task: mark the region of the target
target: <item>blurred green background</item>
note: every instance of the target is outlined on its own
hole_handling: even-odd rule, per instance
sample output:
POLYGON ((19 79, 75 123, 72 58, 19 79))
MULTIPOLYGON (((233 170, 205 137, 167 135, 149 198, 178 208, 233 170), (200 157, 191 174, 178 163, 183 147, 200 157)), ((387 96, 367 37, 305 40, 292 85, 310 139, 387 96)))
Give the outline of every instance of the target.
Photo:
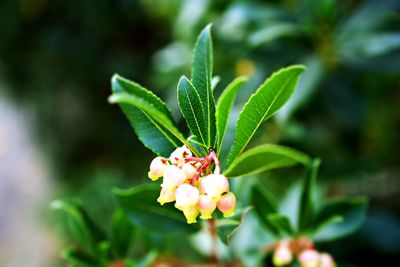
MULTIPOLYGON (((7 100, 16 112, 24 111, 23 116, 32 132, 27 132, 43 156, 48 173, 46 182, 53 185, 46 189, 46 198, 32 216, 43 224, 52 226, 52 233, 63 233, 62 229, 49 217, 46 200, 61 196, 79 196, 92 215, 107 225, 114 206, 110 191, 113 186, 130 186, 146 179, 148 165, 153 155, 138 140, 121 111, 107 102, 112 74, 119 73, 153 90, 170 104, 177 120, 186 132, 176 104, 176 84, 181 74, 190 74, 191 52, 197 33, 208 23, 213 22, 214 72, 222 79, 216 89, 216 95, 237 75, 249 75, 252 79, 240 92, 234 116, 238 115, 240 108, 257 86, 274 71, 290 64, 305 64, 308 68, 292 100, 258 134, 257 142, 268 142, 286 144, 322 159, 320 179, 328 195, 367 195, 371 201, 368 218, 362 229, 354 236, 322 246, 334 255, 341 266, 373 266, 400 260, 400 161, 398 154, 400 147, 400 2, 393 0, 380 1, 290 0, 283 1, 163 0, 88 0, 79 2, 40 0, 5 0, 0 3, 0 97, 7 100)), ((268 179, 268 185, 279 192, 286 190, 285 183, 297 174, 286 170, 271 176, 288 176, 268 179)), ((1 169, 22 168, 17 160, 26 152, 22 146, 11 166, 4 161, 14 147, 0 155, 1 169)), ((5 244, 0 244, 0 266, 17 266, 9 253, 2 253, 5 244)), ((49 258, 53 267, 57 261, 57 249, 63 241, 54 241, 54 248, 40 254, 49 258)), ((0 115, 3 143, 9 128, 6 112, 0 115)), ((0 184, 0 198, 13 203, 13 196, 6 196, 7 183, 0 184)), ((0 225, 8 223, 7 216, 20 216, 3 211, 0 215, 0 225)), ((31 188, 32 178, 16 186, 31 188)), ((15 179, 2 172, 1 179, 15 179)), ((25 242, 23 236, 15 242, 25 242)), ((15 235, 24 235, 16 229, 15 235)))

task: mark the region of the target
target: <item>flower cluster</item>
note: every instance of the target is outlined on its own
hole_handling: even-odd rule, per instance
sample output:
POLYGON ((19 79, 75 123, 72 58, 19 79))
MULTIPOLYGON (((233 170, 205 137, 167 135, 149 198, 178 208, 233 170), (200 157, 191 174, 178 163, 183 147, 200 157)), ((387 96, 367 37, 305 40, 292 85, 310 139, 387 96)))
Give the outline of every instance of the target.
POLYGON ((273 258, 273 262, 275 266, 284 266, 290 264, 293 260, 294 256, 297 256, 297 259, 301 267, 335 267, 336 265, 331 255, 323 252, 321 253, 314 249, 312 242, 308 239, 304 238, 299 238, 294 240, 282 240, 277 243, 274 248, 273 258))
POLYGON ((175 207, 183 212, 186 218, 188 223, 195 223, 198 215, 203 219, 210 219, 215 209, 220 210, 226 218, 233 215, 236 203, 236 198, 234 194, 230 192, 228 180, 224 175, 220 174, 220 164, 216 154, 213 149, 210 149, 210 154, 204 158, 193 157, 192 152, 185 146, 177 148, 168 158, 157 157, 152 160, 148 176, 151 180, 155 181, 163 176, 160 195, 157 201, 162 205, 166 203, 175 201, 175 207), (211 165, 214 161, 214 171, 211 170, 211 165))

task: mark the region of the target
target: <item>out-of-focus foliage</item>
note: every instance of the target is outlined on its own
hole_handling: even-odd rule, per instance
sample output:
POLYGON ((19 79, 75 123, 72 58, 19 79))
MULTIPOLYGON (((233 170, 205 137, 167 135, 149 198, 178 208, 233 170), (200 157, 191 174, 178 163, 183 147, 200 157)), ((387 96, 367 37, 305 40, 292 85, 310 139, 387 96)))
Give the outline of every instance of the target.
MULTIPOLYGON (((215 89, 217 95, 235 75, 253 75, 247 87, 239 90, 238 108, 231 112, 237 118, 239 108, 265 76, 278 68, 291 64, 305 64, 308 68, 293 99, 283 108, 275 122, 271 122, 256 133, 257 140, 253 145, 267 141, 290 145, 313 156, 319 156, 323 159, 319 178, 327 183, 325 195, 343 195, 366 194, 372 198, 371 207, 365 226, 357 235, 323 245, 348 266, 376 266, 374 260, 379 259, 382 264, 399 260, 399 201, 399 151, 400 113, 398 106, 400 82, 400 31, 399 2, 394 0, 336 1, 332 0, 314 1, 248 1, 196 0, 84 1, 78 4, 68 1, 20 0, 0 2, 0 62, 2 75, 14 89, 9 93, 22 102, 30 106, 37 122, 38 136, 53 159, 59 176, 65 181, 76 181, 70 188, 93 186, 90 181, 105 169, 124 170, 123 176, 139 179, 145 176, 150 153, 137 141, 121 112, 105 103, 109 92, 109 78, 115 71, 159 92, 170 103, 174 103, 178 78, 183 73, 189 74, 191 49, 195 36, 204 25, 212 21, 215 40, 215 68, 222 81, 215 89)), ((260 175, 268 178, 261 181, 279 196, 289 196, 283 200, 282 210, 290 210, 299 190, 285 186, 298 178, 298 170, 294 168, 260 175)), ((265 243, 273 239, 256 224, 254 210, 244 217, 252 227, 238 230, 232 244, 265 243), (260 240, 250 240, 255 234, 260 240)), ((244 203, 251 188, 250 181, 234 181, 244 203)), ((111 170, 104 185, 108 192, 113 177, 121 177, 111 170)), ((166 245, 153 235, 154 240, 171 252, 176 244, 166 245)), ((243 252, 238 244, 233 253, 255 254, 252 250, 243 252)), ((181 250, 180 254, 198 256, 198 252, 181 250)), ((96 211, 100 202, 93 201, 91 205, 96 211)), ((172 115, 176 114, 179 105, 173 105, 172 115)), ((226 135, 227 142, 234 137, 226 135)))

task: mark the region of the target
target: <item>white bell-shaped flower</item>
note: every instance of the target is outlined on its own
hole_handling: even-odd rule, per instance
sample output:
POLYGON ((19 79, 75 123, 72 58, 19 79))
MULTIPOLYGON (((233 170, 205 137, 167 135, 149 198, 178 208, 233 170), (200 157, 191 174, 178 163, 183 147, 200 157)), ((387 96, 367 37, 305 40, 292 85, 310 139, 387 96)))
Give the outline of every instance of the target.
POLYGON ((168 161, 164 158, 160 157, 157 157, 153 159, 150 165, 150 171, 148 172, 148 176, 151 180, 155 181, 162 176, 163 176, 166 169, 168 165, 168 161))
POLYGON ((160 192, 160 196, 158 197, 157 201, 162 205, 166 203, 175 201, 175 199, 176 189, 174 188, 166 189, 168 188, 162 188, 160 192))
POLYGON ((287 265, 292 262, 293 258, 293 254, 290 248, 290 245, 288 241, 280 241, 277 246, 274 252, 273 257, 273 262, 275 266, 282 266, 287 265))
POLYGON ((191 157, 192 155, 191 151, 185 146, 183 146, 176 149, 176 150, 171 153, 170 158, 169 158, 172 164, 178 164, 180 160, 187 157, 191 157))
POLYGON ((201 218, 204 219, 210 219, 212 218, 212 214, 216 208, 217 204, 217 202, 213 199, 207 195, 200 195, 199 198, 197 206, 201 214, 201 218))
POLYGON ((222 195, 217 204, 218 209, 223 213, 224 217, 230 217, 234 215, 235 211, 236 202, 236 198, 234 194, 231 192, 228 193, 223 195, 222 195))
POLYGON ((211 174, 202 178, 200 181, 200 189, 202 193, 207 195, 212 198, 218 200, 223 193, 228 192, 229 192, 229 185, 228 180, 224 175, 218 174, 211 174))
POLYGON ((316 250, 310 249, 308 249, 301 252, 298 257, 299 262, 301 266, 302 267, 319 267, 320 256, 318 252, 316 250))
POLYGON ((181 210, 183 210, 186 208, 191 207, 197 205, 197 203, 199 199, 199 190, 195 187, 189 184, 182 184, 177 188, 176 193, 176 200, 175 207, 181 210))
POLYGON ((174 165, 170 165, 165 169, 163 180, 162 187, 166 189, 170 189, 175 188, 182 184, 186 180, 186 176, 184 172, 181 169, 174 165))
POLYGON ((197 170, 193 165, 189 163, 184 163, 186 164, 183 164, 181 168, 184 173, 185 173, 186 177, 186 179, 190 179, 196 174, 197 170))
POLYGON ((336 266, 335 262, 330 254, 326 253, 322 253, 320 254, 319 267, 334 267, 336 266))

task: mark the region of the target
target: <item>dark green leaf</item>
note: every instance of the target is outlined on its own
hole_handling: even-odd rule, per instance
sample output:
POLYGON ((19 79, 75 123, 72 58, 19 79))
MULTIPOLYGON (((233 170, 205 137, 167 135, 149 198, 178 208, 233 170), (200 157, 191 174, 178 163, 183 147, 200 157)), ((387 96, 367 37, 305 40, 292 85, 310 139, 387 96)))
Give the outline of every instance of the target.
POLYGON ((152 231, 170 233, 190 233, 199 230, 199 224, 187 224, 186 220, 182 212, 178 210, 170 203, 165 204, 162 206, 156 201, 160 192, 160 186, 156 184, 143 184, 145 185, 140 185, 128 190, 114 189, 113 193, 120 208, 122 208, 130 221, 135 225, 146 228, 152 231))
POLYGON ((226 176, 233 177, 243 176, 247 175, 251 175, 262 172, 268 170, 283 167, 287 167, 292 166, 299 163, 309 166, 311 162, 311 160, 307 155, 303 153, 287 147, 277 145, 267 144, 256 147, 245 152, 238 157, 234 161, 224 173, 226 176))
POLYGON ((207 142, 205 143, 209 148, 215 144, 216 134, 215 111, 215 102, 212 90, 212 67, 213 63, 212 46, 211 35, 210 31, 211 25, 207 25, 203 30, 198 37, 193 53, 192 72, 191 80, 200 97, 204 115, 207 134, 205 138, 207 142))
POLYGON ((233 162, 239 154, 243 151, 254 134, 262 122, 274 115, 286 102, 290 97, 294 91, 300 76, 305 70, 305 66, 292 66, 280 70, 267 79, 248 100, 240 114, 237 125, 236 130, 234 143, 228 159, 228 165, 233 162))
POLYGON ((302 191, 300 200, 299 215, 298 229, 303 230, 307 229, 311 224, 314 218, 315 212, 315 200, 313 196, 318 173, 318 169, 320 164, 320 159, 316 159, 312 162, 309 174, 305 178, 302 187, 302 191))
POLYGON ((231 110, 238 91, 240 87, 247 79, 246 77, 238 77, 228 85, 219 98, 216 109, 217 132, 218 140, 218 145, 216 149, 219 153, 224 139, 226 129, 228 125, 228 121, 231 110))
POLYGON ((248 212, 251 208, 249 207, 236 213, 233 217, 221 219, 217 221, 216 226, 217 233, 220 238, 221 241, 227 245, 229 245, 230 240, 234 234, 238 229, 238 228, 243 222, 244 218, 248 212))
POLYGON ((99 262, 94 258, 93 258, 80 250, 75 248, 69 248, 62 251, 61 256, 63 258, 72 263, 76 266, 85 267, 97 267, 99 266, 99 262))
POLYGON ((133 231, 134 230, 132 225, 123 211, 119 209, 117 209, 113 216, 112 225, 112 239, 111 243, 112 249, 115 254, 116 258, 125 258, 129 253, 132 241, 133 231))
POLYGON ((277 203, 275 198, 260 184, 256 183, 252 189, 252 203, 254 207, 256 213, 258 217, 261 222, 265 227, 267 229, 274 235, 279 236, 279 230, 274 224, 269 221, 267 215, 274 214, 278 213, 277 203))
POLYGON ((317 242, 329 241, 346 236, 354 232, 362 226, 366 217, 368 204, 366 198, 362 197, 357 197, 348 199, 332 201, 321 208, 316 217, 314 225, 319 226, 325 222, 331 220, 330 224, 325 225, 325 227, 317 227, 320 229, 311 237, 317 242), (336 217, 336 222, 331 221, 336 217), (337 219, 341 216, 341 220, 337 219))
MULTIPOLYGON (((139 107, 129 103, 119 102, 120 106, 126 115, 136 133, 143 144, 157 154, 166 157, 177 147, 182 145, 182 142, 163 125, 158 122, 150 115, 139 107)), ((149 103, 155 111, 164 114, 165 117, 175 128, 171 114, 165 103, 150 91, 144 88, 138 84, 123 78, 115 74, 112 79, 112 92, 118 94, 123 93, 134 96, 139 99, 141 99, 149 103)))
POLYGON ((272 214, 267 215, 267 219, 271 224, 275 226, 276 230, 277 228, 281 235, 282 236, 289 236, 293 234, 294 233, 293 229, 291 225, 288 217, 282 214, 278 213, 274 213, 272 214))
POLYGON ((177 91, 178 99, 178 104, 190 130, 198 139, 201 143, 206 145, 208 144, 207 135, 208 135, 207 124, 202 107, 200 96, 198 92, 187 78, 183 76, 179 81, 178 86, 178 93, 177 91))
POLYGON ((56 210, 62 211, 66 216, 66 220, 71 234, 90 255, 95 256, 98 254, 97 244, 105 240, 105 236, 102 232, 98 227, 83 209, 80 205, 71 201, 66 201, 56 200, 51 203, 51 207, 56 210))

